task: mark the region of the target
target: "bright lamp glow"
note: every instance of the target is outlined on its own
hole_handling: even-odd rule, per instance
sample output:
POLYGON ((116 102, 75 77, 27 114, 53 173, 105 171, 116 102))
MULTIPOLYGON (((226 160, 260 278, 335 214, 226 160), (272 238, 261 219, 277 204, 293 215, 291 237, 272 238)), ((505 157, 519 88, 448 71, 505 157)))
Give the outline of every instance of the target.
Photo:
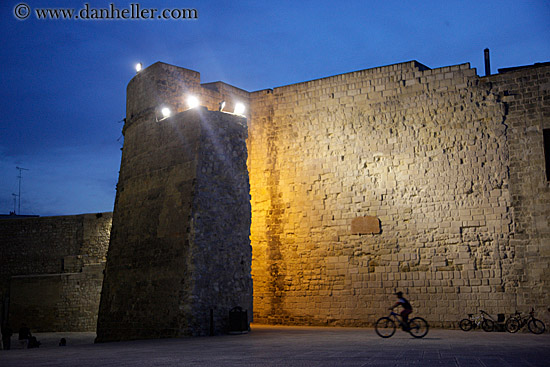
POLYGON ((197 97, 193 96, 189 96, 187 99, 187 103, 189 107, 189 108, 193 109, 192 108, 198 107, 200 103, 197 97))
POLYGON ((142 69, 142 63, 138 63, 135 65, 135 69, 138 74, 142 69))
POLYGON ((240 103, 236 103, 234 111, 234 114, 241 115, 245 112, 245 108, 244 104, 240 103))
POLYGON ((167 118, 171 116, 171 110, 169 108, 165 107, 161 109, 161 111, 163 118, 167 118))

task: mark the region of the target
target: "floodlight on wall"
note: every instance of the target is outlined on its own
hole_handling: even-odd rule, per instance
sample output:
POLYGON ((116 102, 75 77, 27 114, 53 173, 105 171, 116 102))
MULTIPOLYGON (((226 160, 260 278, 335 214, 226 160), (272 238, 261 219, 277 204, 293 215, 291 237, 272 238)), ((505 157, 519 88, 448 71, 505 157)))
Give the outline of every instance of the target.
POLYGON ((156 117, 156 121, 159 122, 164 120, 168 118, 172 115, 172 111, 171 108, 165 105, 163 106, 159 106, 156 110, 156 114, 155 112, 156 117))
POLYGON ((189 96, 187 99, 187 103, 189 108, 192 109, 198 107, 200 103, 198 98, 194 96, 189 96))
POLYGON ((226 103, 225 101, 221 101, 219 104, 219 110, 220 112, 223 111, 224 107, 225 107, 226 103))
POLYGON ((142 63, 137 63, 135 66, 136 73, 139 73, 142 69, 142 63))
POLYGON ((167 118, 171 116, 171 110, 167 107, 163 107, 161 110, 161 112, 163 119, 167 118))
POLYGON ((239 115, 243 115, 245 111, 245 105, 242 103, 236 103, 235 106, 234 110, 234 114, 239 115))

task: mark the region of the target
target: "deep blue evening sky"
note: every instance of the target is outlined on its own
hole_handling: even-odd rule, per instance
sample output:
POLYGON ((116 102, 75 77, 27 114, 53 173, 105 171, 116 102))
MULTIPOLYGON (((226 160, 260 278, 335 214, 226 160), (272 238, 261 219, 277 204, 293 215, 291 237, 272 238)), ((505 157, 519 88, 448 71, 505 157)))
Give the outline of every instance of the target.
POLYGON ((125 117, 125 92, 127 84, 135 74, 134 64, 140 60, 145 66, 160 61, 199 71, 203 82, 222 81, 250 91, 279 86, 357 70, 414 60, 433 68, 469 62, 484 76, 483 50, 490 47, 492 69, 550 61, 550 2, 546 0, 532 1, 511 0, 409 1, 209 1, 205 0, 153 1, 87 1, 95 8, 108 7, 111 2, 119 9, 129 8, 129 3, 139 3, 142 8, 196 8, 200 17, 195 20, 38 20, 33 12, 38 8, 55 7, 82 9, 86 1, 45 1, 25 0, 33 13, 25 20, 15 19, 14 10, 19 1, 0 0, 0 32, 2 39, 0 54, 1 121, 0 126, 0 215, 14 210, 13 194, 18 192, 17 166, 29 169, 23 172, 21 214, 57 215, 112 211, 120 161, 121 120, 125 117))

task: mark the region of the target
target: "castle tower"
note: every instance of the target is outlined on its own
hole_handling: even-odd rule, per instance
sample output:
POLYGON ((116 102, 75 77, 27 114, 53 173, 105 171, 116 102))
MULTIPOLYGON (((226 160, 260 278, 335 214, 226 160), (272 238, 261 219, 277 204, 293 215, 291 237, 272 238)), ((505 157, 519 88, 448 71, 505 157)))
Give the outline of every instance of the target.
MULTIPOLYGON (((247 133, 246 118, 201 107, 187 109, 186 98, 191 95, 201 97, 200 75, 196 72, 157 62, 134 77, 127 87, 127 116, 124 128, 125 139, 113 218, 113 223, 100 305, 96 341, 104 341, 217 334, 227 331, 229 310, 239 305, 251 315, 252 295, 250 231, 250 202, 246 143, 247 133), (162 114, 162 108, 168 108, 173 112, 169 118, 162 114)), ((214 100, 210 90, 209 99, 214 100)))

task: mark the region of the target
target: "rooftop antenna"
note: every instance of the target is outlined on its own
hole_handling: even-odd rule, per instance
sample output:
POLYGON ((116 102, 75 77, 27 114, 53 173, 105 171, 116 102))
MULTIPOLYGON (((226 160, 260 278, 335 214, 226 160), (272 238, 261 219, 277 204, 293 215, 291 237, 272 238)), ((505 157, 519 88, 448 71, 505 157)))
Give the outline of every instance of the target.
POLYGON ((19 200, 18 213, 21 214, 21 189, 22 171, 24 170, 28 171, 29 169, 24 168, 16 166, 18 167, 15 168, 19 170, 19 174, 17 177, 19 180, 19 195, 18 193, 19 200))

